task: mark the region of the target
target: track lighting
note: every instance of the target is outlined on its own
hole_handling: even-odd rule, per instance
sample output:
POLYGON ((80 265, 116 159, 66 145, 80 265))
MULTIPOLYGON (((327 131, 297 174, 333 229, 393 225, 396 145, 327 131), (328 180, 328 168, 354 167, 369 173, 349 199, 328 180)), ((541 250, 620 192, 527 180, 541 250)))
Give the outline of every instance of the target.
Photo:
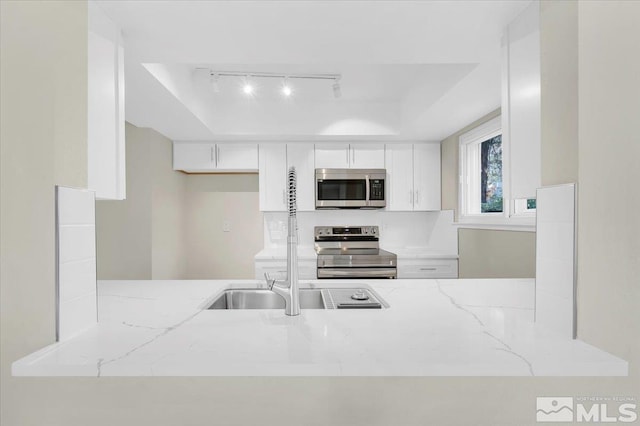
POLYGON ((340 79, 339 77, 335 79, 333 84, 332 87, 335 99, 336 98, 340 98, 341 96, 341 92, 340 79))
POLYGON ((282 94, 286 97, 290 97, 292 94, 292 89, 288 82, 288 79, 285 77, 283 81, 282 88, 282 94))
POLYGON ((325 80, 333 81, 332 87, 335 98, 341 98, 340 74, 285 74, 266 72, 256 72, 224 71, 214 70, 207 68, 196 68, 196 71, 201 70, 205 70, 209 72, 210 78, 210 83, 215 93, 220 93, 219 80, 220 77, 226 77, 245 78, 242 87, 242 92, 247 96, 254 96, 256 93, 256 88, 251 80, 255 78, 278 78, 283 80, 280 90, 283 97, 288 98, 293 95, 293 89, 289 82, 290 79, 325 80))
POLYGON ((215 93, 219 93, 220 92, 219 83, 218 85, 219 75, 217 74, 213 74, 211 77, 211 83, 213 90, 215 93))
POLYGON ((254 87, 251 83, 248 75, 245 77, 245 81, 242 89, 245 95, 252 95, 254 92, 254 87))

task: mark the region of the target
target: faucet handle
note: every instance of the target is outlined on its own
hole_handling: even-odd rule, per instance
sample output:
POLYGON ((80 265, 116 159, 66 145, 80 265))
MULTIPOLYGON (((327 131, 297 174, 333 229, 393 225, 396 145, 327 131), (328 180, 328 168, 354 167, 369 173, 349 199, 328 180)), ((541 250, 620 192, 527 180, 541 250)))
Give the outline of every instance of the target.
POLYGON ((264 276, 269 290, 272 290, 273 287, 276 281, 276 280, 271 278, 269 274, 266 272, 265 271, 264 276))

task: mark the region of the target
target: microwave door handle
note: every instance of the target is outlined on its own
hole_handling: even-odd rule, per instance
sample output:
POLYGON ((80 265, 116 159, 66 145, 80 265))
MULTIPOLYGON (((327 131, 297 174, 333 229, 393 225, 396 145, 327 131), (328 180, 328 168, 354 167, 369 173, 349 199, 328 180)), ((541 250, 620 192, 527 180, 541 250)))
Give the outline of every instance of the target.
POLYGON ((370 206, 370 180, 368 175, 366 176, 365 177, 366 187, 365 192, 366 190, 366 206, 370 206))

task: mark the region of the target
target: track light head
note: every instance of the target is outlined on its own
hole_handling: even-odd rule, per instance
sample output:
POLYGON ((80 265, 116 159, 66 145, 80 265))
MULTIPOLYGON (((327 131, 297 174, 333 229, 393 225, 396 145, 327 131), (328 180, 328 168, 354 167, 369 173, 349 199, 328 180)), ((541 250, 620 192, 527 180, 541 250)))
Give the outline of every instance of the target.
POLYGON ((332 86, 335 99, 336 98, 340 98, 342 94, 341 92, 340 79, 338 78, 336 78, 332 86))
POLYGON ((213 74, 210 79, 210 82, 215 93, 219 93, 220 92, 219 83, 218 85, 219 75, 217 74, 213 74))
POLYGON ((249 76, 248 75, 245 79, 244 84, 242 89, 244 94, 249 96, 254 94, 255 89, 251 82, 249 78, 249 76))
POLYGON ((291 96, 293 92, 292 88, 291 87, 288 82, 288 79, 285 77, 283 81, 282 87, 281 89, 283 96, 287 97, 287 98, 291 96))

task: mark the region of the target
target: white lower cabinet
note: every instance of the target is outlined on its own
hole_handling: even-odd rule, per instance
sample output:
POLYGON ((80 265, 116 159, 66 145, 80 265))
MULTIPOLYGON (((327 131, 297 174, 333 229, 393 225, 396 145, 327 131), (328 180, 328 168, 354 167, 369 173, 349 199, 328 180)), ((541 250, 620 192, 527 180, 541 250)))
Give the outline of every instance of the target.
POLYGON ((398 279, 442 278, 458 278, 458 259, 403 259, 399 258, 397 268, 398 279))
MULTIPOLYGON (((265 260, 261 259, 259 260, 255 260, 255 275, 257 280, 264 280, 264 274, 268 273, 271 278, 279 280, 286 280, 286 260, 276 259, 265 260)), ((298 271, 299 279, 312 280, 317 278, 317 265, 315 259, 298 260, 298 271)))

